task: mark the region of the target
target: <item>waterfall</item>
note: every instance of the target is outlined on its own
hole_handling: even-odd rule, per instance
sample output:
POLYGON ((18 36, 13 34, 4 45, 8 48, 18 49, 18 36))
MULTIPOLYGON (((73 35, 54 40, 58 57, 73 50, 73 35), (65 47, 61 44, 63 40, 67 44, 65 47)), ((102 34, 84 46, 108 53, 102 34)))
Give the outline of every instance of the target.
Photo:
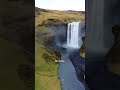
POLYGON ((83 28, 83 23, 79 22, 73 22, 68 24, 67 35, 67 46, 69 47, 76 48, 80 48, 82 44, 82 34, 83 34, 81 29, 83 28))

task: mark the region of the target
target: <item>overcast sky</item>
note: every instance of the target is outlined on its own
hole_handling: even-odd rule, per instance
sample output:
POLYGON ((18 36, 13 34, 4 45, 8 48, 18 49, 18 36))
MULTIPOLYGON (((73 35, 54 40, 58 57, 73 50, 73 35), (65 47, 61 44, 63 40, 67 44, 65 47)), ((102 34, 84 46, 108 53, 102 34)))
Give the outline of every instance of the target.
POLYGON ((41 8, 47 9, 60 10, 74 10, 81 11, 85 11, 85 0, 35 0, 35 6, 41 8))

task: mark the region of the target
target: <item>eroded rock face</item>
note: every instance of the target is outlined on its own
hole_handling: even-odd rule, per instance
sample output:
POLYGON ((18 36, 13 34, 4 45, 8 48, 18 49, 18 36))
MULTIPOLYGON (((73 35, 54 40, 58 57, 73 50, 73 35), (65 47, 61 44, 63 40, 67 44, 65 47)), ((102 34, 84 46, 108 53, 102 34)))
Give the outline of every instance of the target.
POLYGON ((70 59, 75 68, 76 72, 76 73, 78 80, 84 84, 85 84, 85 77, 84 79, 85 71, 85 59, 79 55, 79 51, 80 50, 76 51, 70 55, 70 59))
POLYGON ((85 37, 82 37, 83 44, 81 48, 80 49, 80 56, 81 56, 85 58, 85 37))
POLYGON ((112 32, 115 38, 115 42, 113 46, 109 52, 107 58, 108 62, 108 66, 109 70, 119 75, 120 75, 120 68, 119 70, 120 66, 120 25, 114 25, 112 28, 112 32))

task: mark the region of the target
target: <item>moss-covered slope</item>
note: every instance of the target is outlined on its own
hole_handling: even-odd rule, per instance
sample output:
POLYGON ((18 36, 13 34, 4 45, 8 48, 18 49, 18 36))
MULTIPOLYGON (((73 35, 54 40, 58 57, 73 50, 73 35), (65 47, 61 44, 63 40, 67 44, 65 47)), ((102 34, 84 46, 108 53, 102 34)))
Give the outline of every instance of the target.
POLYGON ((38 26, 40 27, 36 27, 35 30, 35 89, 38 90, 47 90, 49 88, 51 90, 61 90, 60 81, 57 74, 58 70, 57 71, 58 67, 58 63, 55 62, 55 60, 59 60, 60 59, 60 55, 59 52, 51 50, 48 46, 51 46, 49 45, 53 42, 47 43, 49 42, 51 37, 53 36, 52 33, 51 33, 49 28, 45 26, 38 26))

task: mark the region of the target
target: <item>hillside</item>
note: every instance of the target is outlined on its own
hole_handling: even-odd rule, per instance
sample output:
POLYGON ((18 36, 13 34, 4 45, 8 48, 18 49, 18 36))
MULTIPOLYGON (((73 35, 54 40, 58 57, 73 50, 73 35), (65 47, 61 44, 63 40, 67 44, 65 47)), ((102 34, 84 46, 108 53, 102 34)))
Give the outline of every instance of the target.
POLYGON ((60 55, 54 51, 48 48, 45 44, 48 40, 49 42, 49 38, 53 37, 52 36, 49 30, 50 29, 44 26, 39 26, 41 27, 36 27, 35 30, 35 84, 36 82, 35 87, 35 89, 38 90, 47 90, 48 87, 51 90, 61 90, 59 78, 58 80, 57 70, 58 68, 58 63, 55 63, 55 60, 59 60, 60 59, 60 55))
POLYGON ((70 11, 72 10, 65 11, 51 10, 47 10, 39 8, 36 7, 35 10, 35 26, 39 25, 52 24, 56 24, 54 23, 58 24, 63 23, 68 23, 73 21, 77 21, 84 20, 85 19, 85 15, 84 11, 70 11))

